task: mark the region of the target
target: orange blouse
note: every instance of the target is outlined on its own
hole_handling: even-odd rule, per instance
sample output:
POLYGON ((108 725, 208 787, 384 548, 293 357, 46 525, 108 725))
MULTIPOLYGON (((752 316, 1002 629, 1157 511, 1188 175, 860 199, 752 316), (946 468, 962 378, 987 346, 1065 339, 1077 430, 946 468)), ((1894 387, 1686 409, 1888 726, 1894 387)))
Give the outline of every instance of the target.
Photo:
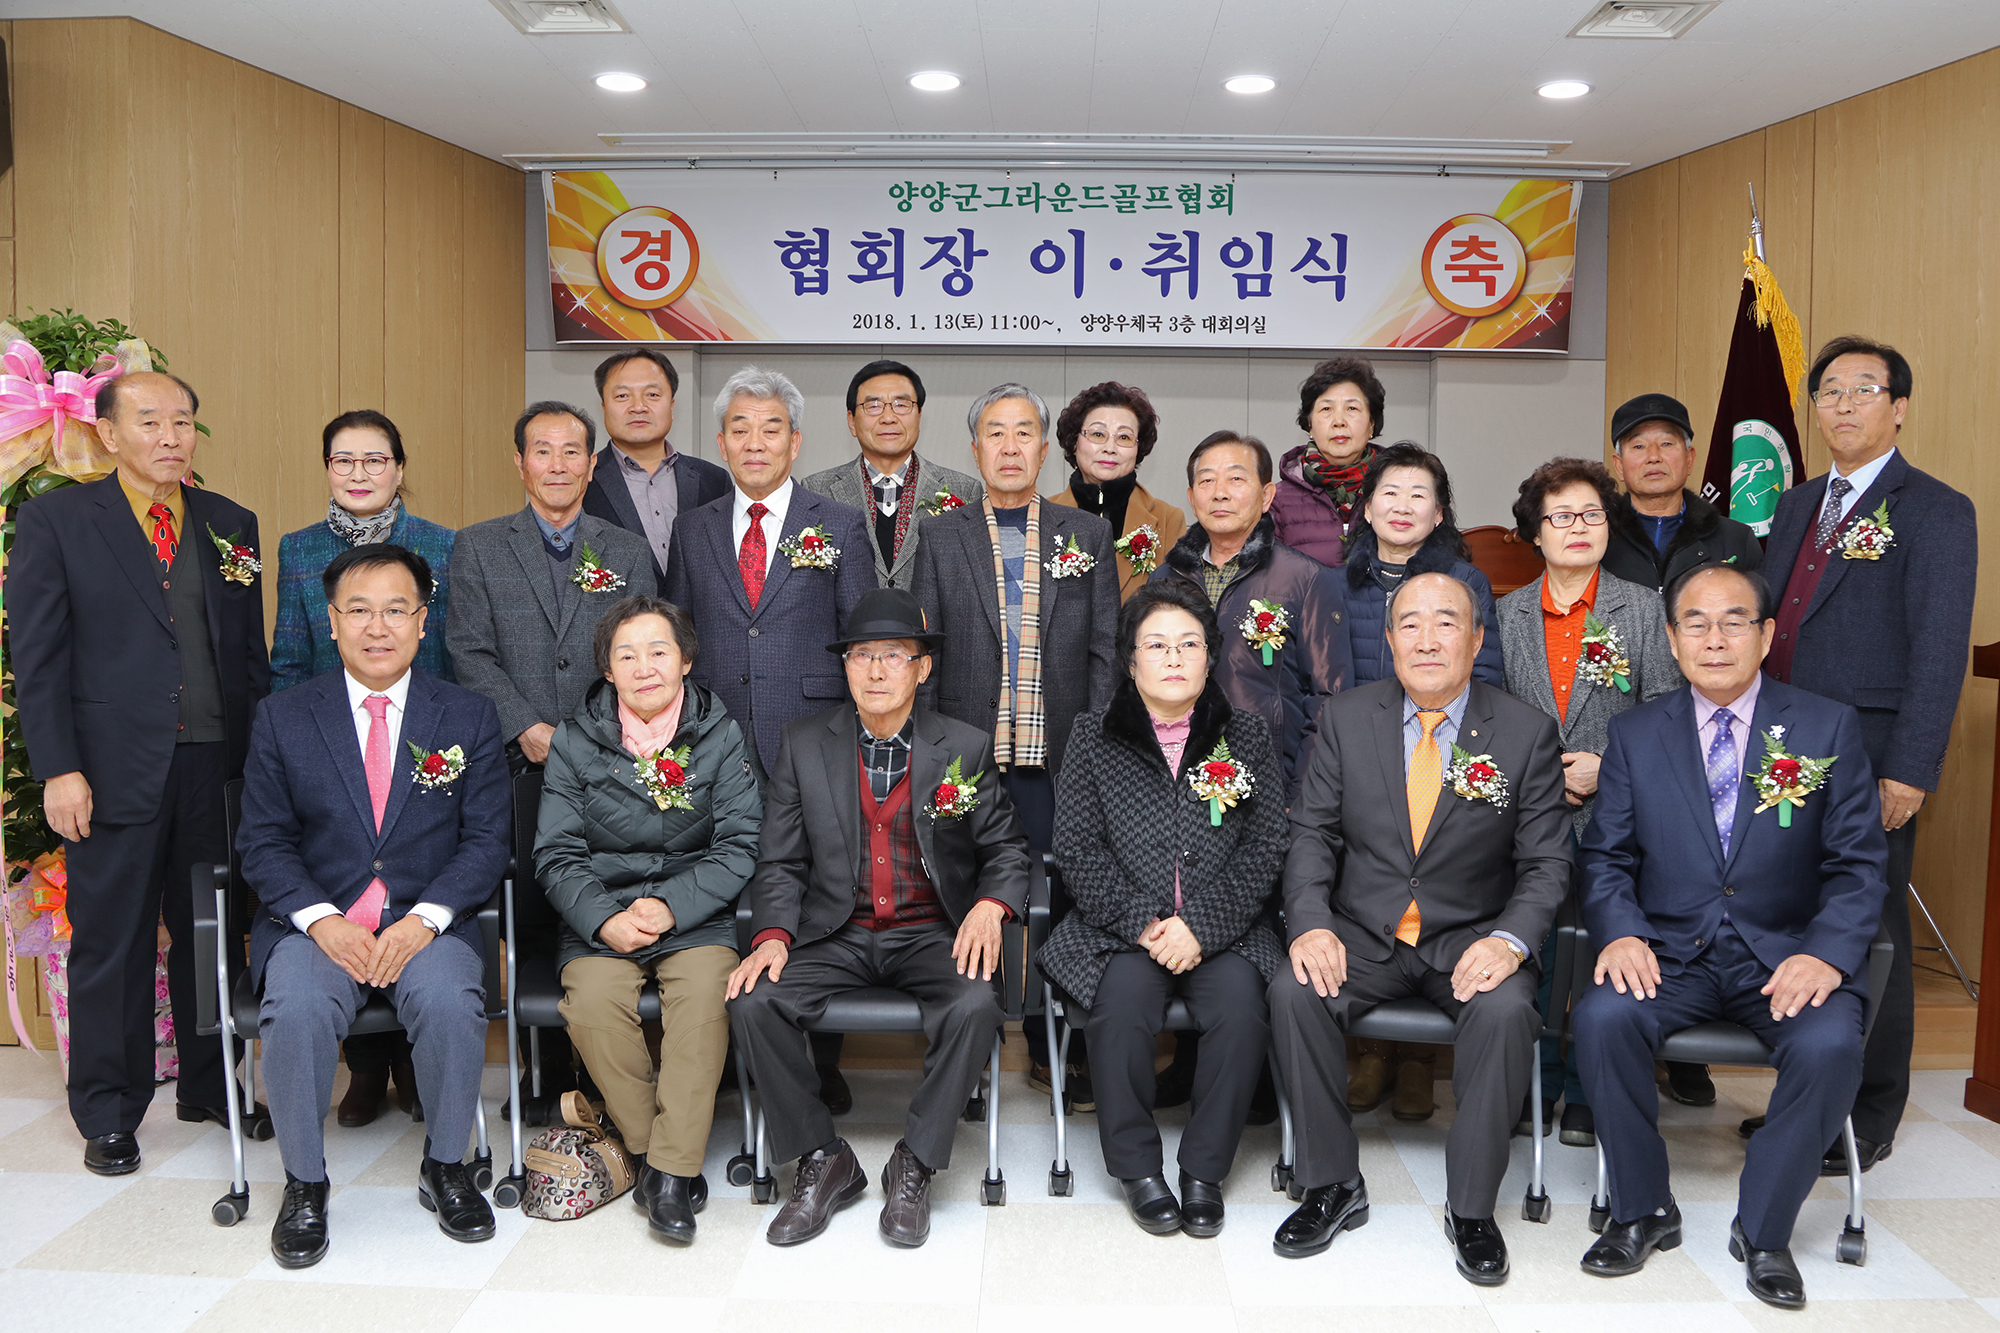
POLYGON ((1547 668, 1557 708, 1556 717, 1559 725, 1566 716, 1580 652, 1586 616, 1593 607, 1601 571, 1594 571, 1587 588, 1566 612, 1559 611, 1551 601, 1547 575, 1543 576, 1541 604, 1544 616, 1544 634, 1547 668))

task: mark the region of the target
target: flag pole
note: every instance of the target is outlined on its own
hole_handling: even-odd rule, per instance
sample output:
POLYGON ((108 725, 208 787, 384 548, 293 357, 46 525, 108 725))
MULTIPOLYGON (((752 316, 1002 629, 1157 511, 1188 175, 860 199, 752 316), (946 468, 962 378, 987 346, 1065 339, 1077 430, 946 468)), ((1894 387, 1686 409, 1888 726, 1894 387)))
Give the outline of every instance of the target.
POLYGON ((1753 182, 1747 182, 1751 213, 1750 236, 1755 256, 1760 262, 1765 260, 1763 237, 1763 227, 1758 213, 1753 182))

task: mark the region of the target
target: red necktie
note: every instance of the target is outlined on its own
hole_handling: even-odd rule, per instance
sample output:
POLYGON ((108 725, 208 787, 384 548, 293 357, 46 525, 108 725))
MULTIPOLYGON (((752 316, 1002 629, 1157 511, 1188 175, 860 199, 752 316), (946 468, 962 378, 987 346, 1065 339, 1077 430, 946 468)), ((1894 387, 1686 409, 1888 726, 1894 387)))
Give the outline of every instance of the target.
POLYGON ((750 608, 756 610, 765 581, 767 546, 761 520, 770 510, 760 502, 753 502, 748 508, 749 523, 739 551, 739 568, 750 608))
POLYGON ((163 503, 154 503, 149 508, 148 515, 153 521, 152 545, 157 558, 163 567, 171 567, 177 550, 177 542, 174 531, 171 510, 163 503))
MULTIPOLYGON (((379 834, 386 807, 391 779, 390 746, 386 714, 390 701, 385 695, 370 695, 363 701, 371 719, 364 755, 364 762, 376 830, 379 834)), ((386 897, 386 885, 378 877, 373 879, 363 894, 343 915, 372 933, 378 929, 386 897)))

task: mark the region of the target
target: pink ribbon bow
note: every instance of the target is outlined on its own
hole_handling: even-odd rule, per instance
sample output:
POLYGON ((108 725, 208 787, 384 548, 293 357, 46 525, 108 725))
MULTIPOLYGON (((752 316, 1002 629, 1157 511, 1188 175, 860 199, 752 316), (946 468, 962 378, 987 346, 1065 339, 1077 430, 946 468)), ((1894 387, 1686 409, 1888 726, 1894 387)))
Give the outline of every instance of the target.
POLYGON ((63 370, 50 375, 39 352, 26 340, 15 340, 0 357, 0 447, 0 464, 0 483, 9 484, 38 464, 49 462, 74 477, 80 470, 99 475, 108 470, 94 434, 96 394, 103 384, 125 373, 110 353, 100 356, 88 375, 63 370), (66 443, 65 434, 70 422, 81 428, 66 443))

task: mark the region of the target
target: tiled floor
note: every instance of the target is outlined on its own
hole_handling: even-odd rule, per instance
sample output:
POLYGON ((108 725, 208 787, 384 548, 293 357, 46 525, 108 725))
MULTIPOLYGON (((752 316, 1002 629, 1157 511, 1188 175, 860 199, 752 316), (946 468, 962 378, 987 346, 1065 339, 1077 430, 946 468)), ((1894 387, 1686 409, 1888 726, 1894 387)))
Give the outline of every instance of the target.
MULTIPOLYGON (((266 1247, 280 1173, 274 1144, 249 1144, 252 1215, 234 1230, 215 1227, 208 1212, 229 1174, 224 1132, 177 1123, 164 1089, 142 1133, 144 1170, 112 1181, 85 1174, 49 1056, 0 1047, 0 1314, 10 1329, 98 1333, 220 1327, 302 1330, 548 1330, 560 1327, 855 1331, 1218 1329, 1530 1333, 1534 1330, 1699 1333, 1762 1329, 2000 1329, 2000 1129, 1961 1108, 1962 1072, 1920 1072, 1895 1155, 1868 1176, 1870 1256, 1864 1269, 1834 1263, 1843 1191, 1822 1182, 1802 1217, 1795 1245, 1812 1304, 1795 1316, 1757 1305, 1724 1248, 1741 1156, 1734 1123, 1764 1108, 1769 1075, 1722 1075, 1715 1109, 1665 1107, 1687 1240, 1633 1278, 1603 1282, 1579 1272, 1594 1155, 1546 1139, 1548 1187, 1557 1204, 1547 1227, 1518 1220, 1529 1146, 1519 1138, 1500 1213, 1513 1255, 1514 1276, 1501 1288, 1475 1289, 1456 1276, 1442 1230, 1444 1129, 1452 1113, 1446 1084, 1432 1122, 1402 1126, 1382 1112, 1363 1118, 1363 1162, 1373 1205, 1370 1223, 1311 1261, 1279 1260, 1268 1242, 1288 1206, 1267 1188, 1276 1128, 1250 1130, 1227 1188, 1229 1226, 1217 1241, 1148 1237, 1131 1225, 1100 1162, 1092 1117, 1071 1118, 1072 1198, 1046 1195, 1054 1125, 1017 1072, 1004 1076, 1001 1118, 1008 1207, 979 1205, 984 1127, 962 1125, 953 1169, 938 1177, 931 1242, 916 1252, 888 1248, 875 1232, 876 1197, 847 1209, 819 1241, 782 1251, 760 1239, 770 1215, 723 1179, 742 1132, 736 1096, 721 1097, 707 1170, 715 1192, 691 1249, 658 1244, 627 1201, 579 1221, 550 1225, 502 1210, 495 1240, 469 1247, 447 1241, 413 1199, 421 1131, 393 1112, 364 1130, 328 1129, 334 1247, 323 1264, 299 1274, 276 1269, 266 1247)), ((893 1147, 909 1073, 854 1072, 857 1106, 841 1127, 872 1172, 893 1147)), ((489 1066, 487 1084, 495 1136, 505 1071, 489 1066)))

